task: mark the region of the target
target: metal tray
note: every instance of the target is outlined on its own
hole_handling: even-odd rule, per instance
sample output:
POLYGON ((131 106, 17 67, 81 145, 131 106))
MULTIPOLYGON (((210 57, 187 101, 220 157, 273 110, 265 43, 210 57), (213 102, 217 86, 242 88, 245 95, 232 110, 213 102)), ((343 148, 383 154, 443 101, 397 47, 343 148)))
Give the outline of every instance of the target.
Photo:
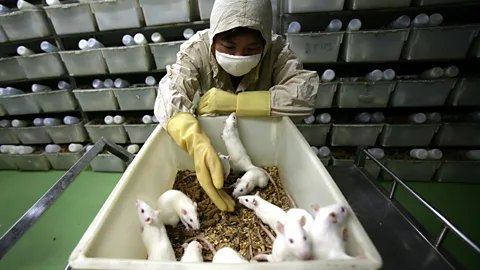
POLYGON ((23 79, 27 78, 27 77, 23 68, 20 64, 19 60, 20 56, 18 56, 14 57, 4 58, 0 59, 0 81, 7 81, 23 79))
POLYGON ((376 142, 378 137, 382 130, 384 125, 382 124, 360 124, 332 124, 331 137, 331 146, 374 146, 376 142))
POLYGON ((153 132, 157 126, 157 124, 128 124, 128 123, 124 125, 126 131, 129 137, 131 143, 144 143, 153 132))
POLYGON ((56 90, 54 91, 45 92, 37 93, 33 93, 37 101, 41 108, 45 112, 61 112, 74 111, 77 107, 77 102, 74 96, 70 90, 56 90))
POLYGON ((32 114, 36 114, 41 112, 41 108, 37 102, 33 93, 26 93, 28 94, 23 94, 7 96, 0 97, 0 104, 2 104, 7 111, 9 115, 19 115, 32 114))
POLYGON ((327 135, 330 129, 331 125, 332 124, 314 124, 310 125, 306 124, 299 124, 297 125, 296 125, 298 129, 302 134, 310 145, 315 146, 324 146, 326 143, 327 135))
POLYGON ((364 31, 346 32, 343 42, 343 46, 341 52, 341 58, 347 62, 371 62, 394 61, 398 60, 400 58, 404 44, 408 37, 410 29, 401 29, 397 30, 376 30, 364 31))
POLYGON ((18 168, 10 154, 0 154, 0 170, 17 170, 18 168))
MULTIPOLYGON (((370 160, 366 160, 365 163, 365 168, 375 180, 380 176, 381 169, 374 161, 370 160)), ((333 157, 332 160, 332 166, 352 165, 354 164, 354 159, 341 159, 333 157)), ((380 160, 381 163, 384 164, 387 162, 385 160, 380 160)))
POLYGON ((448 99, 448 104, 455 106, 480 106, 480 78, 463 78, 458 80, 455 86, 448 99))
POLYGON ((448 159, 443 161, 435 176, 435 180, 439 182, 450 182, 473 183, 480 183, 480 161, 468 161, 448 160, 448 159))
POLYGON ((152 67, 152 63, 151 54, 149 47, 145 45, 138 45, 134 46, 127 46, 110 48, 106 48, 102 49, 102 52, 108 67, 110 73, 124 73, 137 72, 150 71, 152 67))
POLYGON ((161 43, 149 44, 151 52, 153 54, 156 67, 159 70, 166 70, 166 66, 176 63, 177 58, 177 54, 180 50, 180 46, 186 41, 176 41, 172 42, 167 42, 161 43))
POLYGON ((20 142, 15 132, 14 131, 15 128, 9 127, 11 128, 0 128, 0 144, 20 144, 20 142))
POLYGON ((81 107, 83 111, 114 111, 118 109, 118 103, 114 93, 114 89, 91 89, 87 90, 72 90, 81 107))
POLYGON ((115 96, 117 99, 119 106, 122 111, 135 110, 153 110, 155 102, 156 96, 156 92, 155 87, 140 87, 136 88, 127 88, 115 89, 114 92, 115 96))
POLYGON ((122 160, 114 155, 110 154, 99 154, 94 158, 90 164, 91 167, 93 171, 100 172, 124 172, 126 168, 126 163, 122 160))
POLYGON ((439 129, 441 125, 439 124, 386 124, 379 138, 379 143, 384 147, 425 147, 429 146, 435 134, 439 129))
POLYGON ((67 170, 71 168, 83 155, 85 152, 85 147, 86 149, 85 145, 80 151, 73 153, 69 152, 59 153, 45 153, 45 155, 54 170, 67 170))
POLYGON ((344 32, 330 32, 332 33, 323 32, 321 33, 300 33, 296 34, 290 33, 285 34, 290 48, 302 63, 329 63, 337 61, 344 34, 344 32))
POLYGON ((102 136, 111 141, 112 142, 122 144, 127 143, 128 139, 127 134, 123 125, 119 125, 115 124, 111 125, 103 125, 93 124, 90 122, 84 125, 86 129, 92 142, 97 142, 102 136))
POLYGON ((337 82, 321 82, 318 88, 316 101, 315 105, 315 108, 329 108, 333 105, 332 104, 338 84, 337 82))
POLYGON ((23 145, 24 144, 47 144, 52 142, 52 140, 49 135, 47 131, 47 126, 32 126, 30 127, 17 127, 12 129, 23 145))
POLYGON ((19 170, 24 171, 46 171, 50 170, 51 166, 44 153, 40 153, 42 154, 30 154, 22 155, 14 154, 16 155, 11 155, 11 157, 18 168, 19 170))
POLYGON ((455 85, 457 79, 440 79, 438 80, 409 80, 407 81, 399 80, 390 100, 390 105, 394 107, 409 107, 432 106, 444 106, 449 94, 455 85))
POLYGON ((92 49, 83 51, 81 50, 76 51, 72 51, 60 52, 60 55, 67 68, 68 72, 71 76, 87 75, 108 74, 108 68, 102 53, 102 49, 92 49))
POLYGON ((344 82, 340 83, 337 92, 336 103, 339 108, 374 108, 387 107, 388 102, 391 94, 394 90, 397 82, 388 81, 390 82, 344 82))
POLYGON ((87 133, 84 127, 84 123, 83 121, 76 124, 70 125, 47 126, 47 131, 49 135, 52 139, 54 143, 58 144, 69 143, 81 143, 87 141, 88 139, 87 133))
MULTIPOLYGON (((431 181, 437 170, 441 165, 441 161, 437 160, 398 160, 387 158, 386 166, 398 177, 404 181, 431 181)), ((387 180, 393 180, 388 174, 382 171, 382 179, 387 180)))
POLYGON ((440 146, 480 146, 480 124, 470 123, 444 123, 439 130, 434 138, 434 144, 440 146))
POLYGON ((345 7, 352 10, 373 9, 387 8, 391 8, 406 7, 410 6, 411 0, 380 0, 382 1, 376 0, 346 0, 346 2, 345 7))
POLYGON ((52 77, 56 77, 61 76, 67 73, 65 69, 62 61, 58 53, 54 52, 55 53, 47 53, 37 54, 21 57, 20 56, 19 61, 24 70, 26 74, 27 78, 32 79, 39 78, 52 77))
POLYGON ((474 25, 464 25, 460 26, 445 26, 426 28, 411 29, 409 38, 404 47, 402 58, 409 60, 423 60, 446 59, 460 59, 465 58, 473 38, 478 34, 478 26, 474 25))

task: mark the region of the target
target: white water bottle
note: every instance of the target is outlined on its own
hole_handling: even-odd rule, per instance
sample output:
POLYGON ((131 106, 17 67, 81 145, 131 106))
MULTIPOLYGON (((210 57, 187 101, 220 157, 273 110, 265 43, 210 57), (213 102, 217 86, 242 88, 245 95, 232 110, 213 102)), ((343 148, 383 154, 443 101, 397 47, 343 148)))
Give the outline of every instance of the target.
POLYGON ((430 19, 428 15, 423 13, 421 13, 416 16, 411 23, 411 26, 414 27, 424 27, 429 25, 429 19, 430 19))
POLYGON ((135 44, 140 45, 147 44, 148 42, 144 35, 141 33, 137 33, 136 35, 135 33, 134 40, 135 44))
POLYGON ((183 32, 183 34, 184 38, 188 40, 188 39, 194 35, 194 30, 190 28, 186 28, 183 32))
POLYGON ((444 69, 444 76, 451 78, 455 78, 454 77, 458 76, 459 72, 459 68, 456 66, 450 66, 444 69))
POLYGON ((10 9, 5 6, 0 4, 0 15, 6 14, 10 12, 10 9))
POLYGON ((331 152, 329 148, 326 146, 321 146, 323 147, 319 148, 318 155, 318 157, 322 158, 326 158, 326 157, 330 156, 331 152))
POLYGON ((426 122, 427 118, 425 114, 423 113, 414 113, 416 114, 411 114, 409 117, 409 119, 412 123, 421 124, 426 122))
POLYGON ((366 75, 366 79, 369 81, 380 81, 383 77, 383 72, 381 70, 377 69, 376 69, 366 75))
POLYGON ((315 119, 316 119, 316 123, 321 124, 325 124, 330 123, 331 119, 331 115, 328 113, 323 113, 318 115, 317 115, 315 119))
POLYGON ((383 80, 390 81, 394 79, 395 79, 396 74, 394 70, 392 69, 385 69, 387 70, 383 71, 383 80))
POLYGON ((471 150, 466 153, 467 158, 472 159, 470 160, 475 160, 480 161, 480 150, 471 150))
POLYGON ((432 112, 434 113, 428 113, 427 116, 428 121, 434 123, 440 123, 442 121, 442 117, 440 113, 436 112, 432 112))
POLYGON ((385 120, 385 116, 384 116, 383 112, 374 112, 371 116, 371 122, 376 123, 380 123, 384 121, 385 120))
POLYGON ((92 83, 93 88, 96 89, 100 89, 105 87, 103 82, 101 80, 97 79, 95 79, 92 83))
POLYGON ((316 154, 314 155, 317 155, 318 157, 319 149, 317 147, 313 146, 311 146, 312 151, 316 154))
POLYGON ((154 116, 156 115, 152 116, 152 119, 154 123, 159 123, 159 122, 156 116, 154 116))
POLYGON ((16 88, 10 87, 6 87, 4 90, 4 95, 13 95, 24 94, 24 91, 21 90, 16 88))
POLYGON ((61 5, 61 2, 58 0, 46 0, 46 4, 50 6, 61 5))
POLYGON ((428 79, 436 79, 441 77, 444 75, 444 71, 442 68, 438 67, 433 67, 435 68, 429 69, 425 71, 421 74, 421 78, 428 79))
POLYGON ((337 19, 333 19, 326 28, 325 31, 328 32, 335 32, 340 31, 343 25, 341 20, 337 19))
POLYGON ((28 146, 17 146, 16 153, 19 154, 30 154, 34 152, 32 151, 36 150, 32 147, 28 146))
POLYGON ((151 38, 152 42, 157 43, 164 42, 165 40, 163 36, 159 33, 158 32, 154 32, 151 36, 151 38))
POLYGON ((131 46, 136 45, 136 44, 133 37, 131 35, 127 34, 122 37, 122 43, 126 46, 131 46))
POLYGON ((66 90, 71 88, 71 85, 68 83, 64 81, 59 81, 61 82, 58 82, 57 86, 59 90, 66 90))
POLYGON ((438 13, 435 13, 429 16, 429 26, 435 27, 441 25, 443 22, 443 17, 442 15, 438 13))
POLYGON ((104 123, 108 125, 114 124, 113 123, 113 117, 109 115, 108 115, 104 117, 104 123))
POLYGON ((130 84, 126 81, 122 79, 118 78, 114 80, 114 86, 117 88, 126 88, 130 86, 130 84))
POLYGON ((32 88, 31 86, 32 92, 42 92, 51 91, 51 88, 48 86, 37 84, 32 84, 32 88))
POLYGON ((413 159, 418 159, 423 160, 427 158, 428 156, 428 154, 426 150, 424 149, 411 149, 409 153, 410 157, 415 158, 413 159))
POLYGON ((427 153, 429 159, 438 160, 440 160, 443 156, 443 154, 441 150, 437 149, 430 149, 432 150, 428 150, 427 153))
POLYGON ((129 145, 126 150, 130 153, 133 154, 134 154, 138 153, 139 149, 140 149, 138 145, 136 144, 131 144, 133 145, 129 145))
POLYGON ((145 83, 150 86, 155 86, 157 83, 156 79, 152 76, 148 76, 147 78, 146 76, 145 83))
POLYGON ((48 153, 57 153, 61 151, 61 147, 57 144, 48 144, 47 146, 46 144, 45 151, 48 153))
POLYGON ((68 148, 69 152, 70 152, 74 153, 79 151, 84 147, 80 144, 74 143, 70 143, 72 144, 69 144, 68 148))
POLYGON ((12 122, 13 121, 9 120, 3 119, 5 120, 0 120, 0 127, 4 128, 6 127, 10 127, 12 123, 12 122))
POLYGON ((17 46, 17 51, 18 55, 22 56, 26 56, 34 54, 34 52, 33 51, 29 49, 24 46, 19 46, 18 48, 17 46))
POLYGON ((16 119, 12 121, 12 126, 15 127, 24 127, 28 126, 28 125, 27 121, 23 120, 20 120, 16 119))
POLYGON ((41 50, 42 50, 47 53, 56 52, 60 50, 55 46, 54 45, 47 41, 42 41, 40 45, 41 50))
POLYGON ((380 160, 384 158, 385 156, 384 150, 380 148, 370 148, 372 149, 368 149, 368 151, 375 159, 380 160))
POLYGON ((87 47, 88 49, 92 49, 103 48, 104 46, 103 44, 94 38, 90 38, 87 42, 87 47))
POLYGON ((1 145, 0 148, 0 153, 5 153, 3 154, 9 153, 11 148, 15 148, 15 146, 13 145, 1 145))
POLYGON ((88 48, 88 41, 84 39, 82 39, 78 42, 78 46, 80 50, 87 50, 88 48))
POLYGON ((296 21, 292 21, 288 26, 288 28, 287 32, 290 33, 300 33, 301 29, 301 25, 300 23, 296 21))
POLYGON ((329 82, 334 80, 335 78, 335 72, 331 69, 327 69, 327 71, 326 69, 322 75, 321 80, 325 82, 329 82))
POLYGON ((63 120, 63 122, 67 125, 71 125, 76 124, 80 122, 80 119, 76 118, 78 117, 69 116, 65 116, 63 120))
POLYGON ((45 118, 44 121, 44 125, 47 126, 54 126, 61 125, 62 123, 60 119, 54 118, 45 118))
POLYGON ((407 28, 410 26, 411 20, 409 16, 403 15, 399 17, 391 23, 390 22, 389 28, 394 29, 402 29, 407 28))
POLYGON ((358 19, 352 19, 349 23, 347 27, 347 31, 357 31, 361 29, 362 24, 360 20, 358 19))
POLYGON ((114 115, 113 122, 116 124, 123 124, 125 121, 125 117, 120 115, 116 115, 115 117, 114 115))
POLYGON ((363 112, 355 116, 356 121, 363 123, 369 123, 371 120, 371 115, 367 112, 363 112))
POLYGON ((21 10, 36 10, 37 8, 36 6, 30 3, 23 0, 18 0, 17 3, 17 8, 21 10))
POLYGON ((111 79, 107 79, 103 82, 106 89, 107 88, 113 88, 114 86, 114 81, 111 79))
POLYGON ((304 122, 307 124, 313 124, 315 121, 315 116, 313 115, 310 116, 304 119, 304 122))
POLYGON ((153 122, 153 120, 151 116, 149 115, 144 115, 142 118, 142 122, 145 124, 152 124, 153 122))
POLYGON ((42 118, 35 118, 33 121, 34 126, 44 126, 44 119, 42 118))
POLYGON ((476 111, 474 112, 468 113, 467 118, 471 121, 476 122, 480 122, 480 111, 476 111))

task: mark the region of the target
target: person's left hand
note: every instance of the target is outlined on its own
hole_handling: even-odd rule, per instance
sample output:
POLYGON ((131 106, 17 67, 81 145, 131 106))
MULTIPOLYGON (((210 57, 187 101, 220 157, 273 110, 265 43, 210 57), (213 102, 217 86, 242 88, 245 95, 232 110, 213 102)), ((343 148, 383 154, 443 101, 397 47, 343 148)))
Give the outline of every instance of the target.
POLYGON ((209 113, 230 113, 236 111, 237 103, 237 95, 228 92, 217 88, 212 88, 204 94, 200 99, 197 108, 197 114, 201 115, 209 113))

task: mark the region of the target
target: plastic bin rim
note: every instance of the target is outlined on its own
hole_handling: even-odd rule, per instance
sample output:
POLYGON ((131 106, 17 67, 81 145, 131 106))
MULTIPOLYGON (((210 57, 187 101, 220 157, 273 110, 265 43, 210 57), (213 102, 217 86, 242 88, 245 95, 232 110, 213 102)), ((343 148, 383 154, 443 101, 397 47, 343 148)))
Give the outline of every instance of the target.
POLYGON ((390 80, 392 81, 365 81, 347 82, 339 82, 340 85, 368 85, 383 84, 387 85, 390 84, 394 84, 398 81, 394 80, 390 80))
POLYGON ((1 17, 15 16, 20 14, 34 12, 40 12, 45 13, 44 10, 40 9, 30 9, 22 10, 16 9, 8 13, 2 14, 0 16, 1 17))
POLYGON ((410 29, 413 30, 431 30, 429 31, 448 29, 467 28, 471 28, 476 27, 480 29, 480 24, 464 24, 462 25, 449 25, 443 26, 425 27, 414 27, 410 29))
POLYGON ((83 126, 88 127, 123 127, 124 124, 107 124, 109 125, 105 124, 93 124, 91 123, 95 120, 91 120, 93 121, 90 121, 83 126))
POLYGON ((438 127, 442 125, 441 123, 431 123, 413 124, 412 123, 406 124, 400 124, 384 123, 385 127, 433 127, 438 126, 438 127))
POLYGON ((397 80, 398 83, 427 83, 442 82, 455 81, 459 79, 460 78, 440 78, 436 79, 422 79, 404 80, 397 80))
POLYGON ((144 48, 148 47, 146 45, 148 44, 140 44, 140 45, 122 46, 113 47, 109 47, 99 48, 103 51, 120 50, 136 49, 139 48, 144 48))
POLYGON ((53 90, 53 89, 49 91, 35 92, 30 93, 33 95, 52 95, 56 94, 69 92, 71 90, 66 89, 60 90, 62 89, 57 89, 53 90))
POLYGON ((296 124, 297 127, 326 127, 331 126, 332 123, 323 123, 319 124, 315 123, 316 124, 309 124, 303 123, 301 124, 296 124))
POLYGON ((378 34, 389 33, 404 32, 408 32, 412 29, 408 28, 403 28, 405 29, 371 29, 367 30, 349 31, 345 31, 346 36, 347 35, 364 34, 378 34))
POLYGON ((442 159, 438 160, 425 159, 421 160, 415 159, 393 159, 389 157, 387 157, 386 160, 387 162, 392 161, 400 161, 412 163, 441 163, 443 161, 442 159))
POLYGON ((79 123, 67 125, 68 124, 64 124, 52 126, 46 126, 47 128, 58 129, 68 127, 83 126, 85 122, 84 120, 80 121, 79 123))
POLYGON ((155 47, 174 45, 180 44, 186 42, 186 40, 181 40, 179 41, 172 41, 156 43, 149 43, 150 48, 151 47, 155 47))
POLYGON ((19 59, 24 59, 40 57, 45 56, 54 55, 58 55, 58 51, 56 52, 48 52, 38 53, 30 55, 24 56, 19 56, 19 59))
POLYGON ((59 54, 69 55, 70 54, 80 54, 94 52, 102 52, 103 49, 106 49, 104 48, 95 48, 95 49, 79 50, 81 49, 65 51, 60 51, 59 54))
POLYGON ((18 156, 25 157, 34 157, 45 156, 45 152, 46 153, 43 149, 42 152, 37 154, 10 154, 11 156, 15 156, 20 157, 18 156))
POLYGON ((382 127, 386 124, 379 123, 381 124, 364 124, 360 123, 350 124, 341 124, 331 123, 332 127, 359 127, 357 128, 366 127, 382 127))
POLYGON ((99 89, 78 89, 72 90, 73 93, 77 93, 92 92, 103 92, 112 91, 116 89, 117 88, 103 88, 99 89))
POLYGON ((66 9, 78 6, 84 6, 88 5, 89 7, 91 2, 78 2, 76 3, 63 3, 60 5, 49 6, 47 5, 42 7, 46 10, 51 10, 66 9))
MULTIPOLYGON (((142 86, 138 87, 122 88, 105 88, 108 89, 112 89, 116 91, 118 90, 119 91, 137 90, 140 90, 153 89, 151 88, 155 89, 155 86, 142 86)), ((97 90, 101 90, 99 89, 94 89, 97 90)))
POLYGON ((286 33, 284 34, 288 37, 289 36, 321 36, 338 35, 342 35, 346 33, 346 31, 325 32, 323 31, 313 32, 312 30, 312 32, 298 33, 286 33))
POLYGON ((147 124, 141 123, 143 124, 135 124, 129 123, 133 120, 127 120, 126 122, 121 125, 123 125, 127 127, 149 127, 158 126, 158 123, 147 124))
POLYGON ((29 96, 37 93, 29 92, 28 93, 18 94, 10 95, 0 96, 0 99, 5 98, 5 99, 13 97, 18 97, 29 96))
POLYGON ((64 156, 69 155, 82 154, 82 152, 85 148, 86 150, 86 145, 82 147, 79 151, 75 152, 61 152, 53 153, 49 153, 45 151, 44 152, 45 155, 48 156, 64 156))
MULTIPOLYGON (((115 0, 101 0, 97 1, 93 0, 88 0, 88 2, 93 8, 94 9, 96 5, 100 6, 104 4, 111 4, 120 3, 121 1, 115 0)), ((137 0, 132 0, 128 1, 128 0, 126 1, 122 1, 123 2, 128 2, 132 3, 132 5, 131 7, 135 9, 138 8, 139 5, 137 0)), ((93 10, 92 10, 93 12, 95 11, 93 10)))

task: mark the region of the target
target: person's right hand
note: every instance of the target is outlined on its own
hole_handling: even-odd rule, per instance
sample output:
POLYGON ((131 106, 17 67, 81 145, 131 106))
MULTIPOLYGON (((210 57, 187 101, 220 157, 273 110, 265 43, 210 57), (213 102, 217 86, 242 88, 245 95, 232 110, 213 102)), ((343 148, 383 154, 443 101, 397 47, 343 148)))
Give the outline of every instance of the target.
POLYGON ((222 190, 224 182, 223 171, 220 160, 217 153, 211 144, 207 136, 201 129, 197 120, 190 113, 178 113, 169 120, 167 124, 167 131, 181 148, 188 152, 190 156, 194 159, 195 168, 197 177, 201 186, 216 206, 222 211, 234 212, 235 202, 226 192, 222 190))

